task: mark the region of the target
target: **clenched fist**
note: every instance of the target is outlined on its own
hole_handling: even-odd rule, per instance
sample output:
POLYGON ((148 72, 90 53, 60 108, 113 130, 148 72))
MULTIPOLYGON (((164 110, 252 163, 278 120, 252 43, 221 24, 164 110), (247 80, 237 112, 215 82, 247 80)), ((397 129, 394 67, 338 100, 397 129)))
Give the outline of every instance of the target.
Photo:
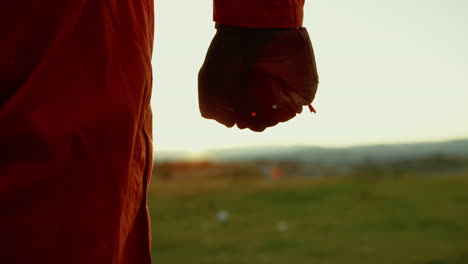
POLYGON ((217 32, 209 48, 204 63, 199 72, 199 105, 202 116, 209 119, 213 119, 229 127, 236 125, 241 129, 248 128, 254 131, 262 131, 281 122, 285 122, 301 112, 304 105, 308 105, 313 110, 310 105, 314 99, 318 84, 318 77, 314 54, 308 33, 305 28, 278 29, 257 29, 233 27, 216 25, 217 32))

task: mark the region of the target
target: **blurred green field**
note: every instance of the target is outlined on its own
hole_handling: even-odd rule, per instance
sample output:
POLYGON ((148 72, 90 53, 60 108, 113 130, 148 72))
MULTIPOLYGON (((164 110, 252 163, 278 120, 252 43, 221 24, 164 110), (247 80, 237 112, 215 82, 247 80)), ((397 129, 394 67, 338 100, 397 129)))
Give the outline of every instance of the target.
POLYGON ((208 263, 312 263, 316 264, 355 263, 363 264, 410 263, 427 264, 468 263, 468 175, 452 177, 404 177, 379 179, 363 178, 292 179, 239 181, 227 180, 154 180, 148 193, 149 206, 152 217, 153 263, 162 264, 208 263), (229 213, 229 218, 223 222, 215 218, 221 209, 229 213))

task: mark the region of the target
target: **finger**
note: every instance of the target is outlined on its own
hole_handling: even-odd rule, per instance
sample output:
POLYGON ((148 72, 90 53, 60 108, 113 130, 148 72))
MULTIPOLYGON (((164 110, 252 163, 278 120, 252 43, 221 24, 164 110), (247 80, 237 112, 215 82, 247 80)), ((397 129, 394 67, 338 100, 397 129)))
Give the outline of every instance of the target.
POLYGON ((236 121, 235 114, 232 108, 229 107, 225 105, 219 104, 211 104, 211 106, 209 107, 205 107, 201 105, 200 106, 200 112, 202 116, 203 117, 207 119, 212 119, 226 126, 227 127, 233 127, 236 121))
POLYGON ((244 129, 248 127, 248 126, 247 122, 246 122, 242 120, 238 120, 237 123, 237 127, 240 129, 244 129))
POLYGON ((280 122, 275 118, 275 116, 272 109, 267 111, 258 113, 254 116, 252 116, 245 121, 246 125, 245 126, 251 130, 253 131, 260 132, 265 130, 266 128, 274 126, 280 122))
POLYGON ((247 128, 251 129, 250 130, 257 132, 261 132, 265 130, 270 127, 272 127, 278 124, 280 122, 274 122, 272 123, 257 124, 253 124, 247 128))
POLYGON ((255 132, 262 132, 268 127, 252 127, 250 128, 249 129, 255 132))
POLYGON ((278 123, 277 121, 273 121, 269 119, 263 119, 257 118, 259 119, 254 119, 249 122, 248 127, 251 130, 257 132, 261 132, 265 130, 266 128, 271 127, 277 124, 278 123))
POLYGON ((283 103, 290 109, 294 111, 299 114, 302 112, 303 106, 306 102, 304 99, 297 94, 293 92, 286 90, 285 90, 283 94, 283 103))
POLYGON ((279 106, 274 113, 274 117, 273 119, 279 122, 285 122, 295 117, 296 113, 296 109, 287 104, 283 104, 280 108, 279 106))

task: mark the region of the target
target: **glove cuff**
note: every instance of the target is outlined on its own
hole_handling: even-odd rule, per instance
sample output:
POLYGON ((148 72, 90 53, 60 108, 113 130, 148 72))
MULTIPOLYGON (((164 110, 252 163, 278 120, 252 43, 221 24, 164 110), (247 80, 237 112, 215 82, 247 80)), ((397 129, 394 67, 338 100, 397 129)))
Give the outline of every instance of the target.
POLYGON ((302 27, 303 19, 303 12, 304 0, 214 0, 214 7, 213 20, 219 24, 229 26, 249 28, 295 28, 302 27))

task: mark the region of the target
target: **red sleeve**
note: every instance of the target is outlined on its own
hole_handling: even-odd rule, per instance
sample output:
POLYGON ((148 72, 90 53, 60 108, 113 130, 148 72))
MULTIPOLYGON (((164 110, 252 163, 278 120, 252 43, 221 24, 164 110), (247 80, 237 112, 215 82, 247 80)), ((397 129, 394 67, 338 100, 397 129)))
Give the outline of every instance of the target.
POLYGON ((302 27, 303 17, 303 12, 304 0, 214 0, 214 21, 219 24, 231 26, 254 28, 285 28, 302 27))
POLYGON ((18 263, 77 264, 126 263, 151 264, 146 205, 146 189, 152 165, 150 96, 152 79, 151 66, 151 54, 153 35, 153 0, 117 0, 107 1, 85 0, 13 0, 0 3, 0 263, 18 263))

